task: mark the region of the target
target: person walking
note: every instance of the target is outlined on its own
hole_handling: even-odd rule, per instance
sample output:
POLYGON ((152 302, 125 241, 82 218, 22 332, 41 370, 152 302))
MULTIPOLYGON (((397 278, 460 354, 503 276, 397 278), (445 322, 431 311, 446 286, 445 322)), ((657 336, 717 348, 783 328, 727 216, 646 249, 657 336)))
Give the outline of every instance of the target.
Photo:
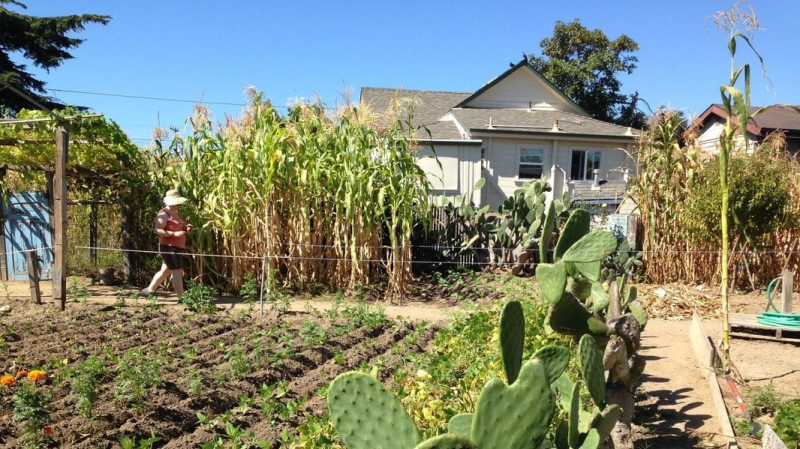
POLYGON ((183 282, 183 256, 186 252, 186 235, 191 229, 191 225, 187 225, 179 212, 179 206, 188 200, 179 194, 178 190, 173 189, 167 191, 163 201, 165 206, 158 213, 154 229, 156 234, 160 237, 159 248, 163 261, 160 271, 156 273, 148 287, 140 291, 144 295, 152 295, 168 276, 172 274, 172 284, 175 292, 179 297, 184 293, 183 282))

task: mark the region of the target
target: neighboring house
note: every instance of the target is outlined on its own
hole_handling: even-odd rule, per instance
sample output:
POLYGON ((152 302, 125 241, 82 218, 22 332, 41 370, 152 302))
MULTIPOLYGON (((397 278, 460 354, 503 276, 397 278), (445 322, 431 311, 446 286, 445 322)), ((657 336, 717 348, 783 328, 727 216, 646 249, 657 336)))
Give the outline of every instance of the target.
MULTIPOLYGON (((752 152, 753 145, 761 143, 768 134, 777 131, 784 131, 788 150, 792 154, 796 154, 800 149, 800 114, 793 107, 777 106, 765 111, 754 118, 753 123, 749 123, 747 127, 748 144, 752 152)), ((726 114, 721 104, 711 104, 698 118, 693 121, 691 129, 695 129, 699 132, 698 143, 701 149, 713 153, 718 153, 720 138, 726 126, 726 114)), ((743 140, 741 135, 737 135, 737 144, 742 145, 743 140)), ((757 112, 761 107, 751 107, 751 113, 757 112)), ((733 123, 738 124, 738 120, 733 116, 733 123)))
POLYGON ((634 167, 629 157, 640 131, 594 119, 523 60, 475 92, 447 92, 363 87, 360 102, 377 110, 386 110, 394 97, 417 99, 419 104, 414 113, 413 124, 428 128, 417 132, 422 154, 436 154, 441 167, 431 158, 422 158, 419 163, 428 173, 436 195, 452 197, 469 192, 478 179, 487 178, 486 186, 479 192, 474 192, 472 199, 476 204, 489 205, 495 209, 526 182, 548 176, 553 189, 548 198, 559 198, 564 191, 572 191, 574 200, 592 205, 606 204, 613 207, 621 204, 626 188, 626 170, 634 167), (592 187, 596 171, 599 186, 592 187))

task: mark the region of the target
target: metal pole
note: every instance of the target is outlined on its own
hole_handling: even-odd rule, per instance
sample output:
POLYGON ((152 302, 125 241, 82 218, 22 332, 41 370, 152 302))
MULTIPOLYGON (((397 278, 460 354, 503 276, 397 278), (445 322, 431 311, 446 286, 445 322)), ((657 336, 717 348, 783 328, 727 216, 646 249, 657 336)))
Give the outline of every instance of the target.
POLYGON ((67 198, 66 165, 68 158, 69 126, 67 122, 60 119, 56 133, 56 148, 57 154, 54 181, 54 212, 55 218, 54 231, 54 264, 52 284, 52 296, 54 303, 58 305, 61 311, 65 310, 66 294, 66 256, 65 252, 67 217, 67 198))
POLYGON ((262 258, 262 268, 261 277, 260 300, 260 312, 263 317, 264 314, 264 299, 265 277, 265 272, 266 258, 265 254, 262 258))

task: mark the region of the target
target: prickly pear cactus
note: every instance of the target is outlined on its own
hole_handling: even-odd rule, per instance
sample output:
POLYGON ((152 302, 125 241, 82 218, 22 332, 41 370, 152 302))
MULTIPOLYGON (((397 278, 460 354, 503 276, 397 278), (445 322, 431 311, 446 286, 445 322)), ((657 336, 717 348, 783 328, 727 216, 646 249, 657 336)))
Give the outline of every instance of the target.
POLYGON ((467 438, 469 438, 471 434, 472 423, 473 419, 473 413, 464 413, 453 416, 450 420, 448 424, 448 433, 458 435, 467 438))
POLYGON ((549 385, 545 368, 541 362, 534 359, 523 364, 516 382, 509 386, 496 378, 489 381, 480 394, 472 424, 471 440, 481 449, 504 449, 536 447, 544 440, 555 410, 554 397, 549 385))
POLYGON ((458 435, 450 434, 444 434, 427 440, 415 447, 415 449, 477 449, 477 446, 467 438, 458 435))
POLYGON ((360 372, 349 372, 339 376, 331 383, 328 394, 328 405, 331 418, 339 435, 349 449, 368 449, 373 448, 396 449, 407 449, 416 447, 421 441, 417 428, 402 406, 388 390, 374 377, 360 372))
POLYGON ((570 357, 570 353, 568 348, 562 346, 552 345, 547 345, 538 350, 533 356, 533 358, 540 360, 545 367, 547 375, 548 383, 552 384, 554 382, 559 378, 566 369, 568 365, 570 357))
POLYGON ((587 387, 592 398, 596 405, 603 410, 605 403, 605 373, 603 365, 603 354, 597 347, 595 340, 589 335, 584 335, 579 342, 580 364, 582 374, 587 384, 587 387))
POLYGON ((509 385, 515 382, 522 364, 524 342, 525 336, 525 322, 521 304, 519 301, 510 301, 505 305, 501 314, 499 340, 501 348, 501 352, 507 380, 509 385))

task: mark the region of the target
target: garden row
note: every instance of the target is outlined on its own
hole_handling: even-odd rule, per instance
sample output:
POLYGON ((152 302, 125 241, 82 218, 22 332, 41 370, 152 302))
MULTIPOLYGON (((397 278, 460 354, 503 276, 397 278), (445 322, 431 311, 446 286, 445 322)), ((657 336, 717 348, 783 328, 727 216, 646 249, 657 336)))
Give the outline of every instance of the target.
POLYGON ((148 438, 171 447, 246 447, 250 446, 274 447, 294 441, 301 425, 326 409, 316 393, 340 373, 381 363, 388 367, 404 363, 403 358, 418 352, 436 332, 431 328, 388 320, 383 313, 363 305, 337 307, 326 313, 301 313, 255 317, 246 313, 217 315, 188 314, 148 304, 143 307, 125 307, 121 303, 116 307, 85 306, 54 315, 42 309, 42 316, 19 316, 15 313, 2 319, 1 368, 6 374, 0 392, 0 442, 9 447, 38 446, 69 447, 148 447, 148 438), (36 369, 46 372, 45 380, 32 382, 21 372, 36 369))

